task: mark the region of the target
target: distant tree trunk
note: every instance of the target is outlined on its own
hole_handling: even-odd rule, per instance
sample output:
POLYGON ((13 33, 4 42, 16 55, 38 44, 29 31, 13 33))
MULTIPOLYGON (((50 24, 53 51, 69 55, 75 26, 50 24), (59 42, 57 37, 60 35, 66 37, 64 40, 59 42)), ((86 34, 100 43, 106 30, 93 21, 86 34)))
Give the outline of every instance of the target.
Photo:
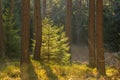
POLYGON ((4 32, 2 20, 2 0, 0 0, 0 57, 4 57, 5 53, 5 42, 4 39, 5 41, 4 36, 4 32))
POLYGON ((78 20, 77 23, 78 25, 76 30, 77 31, 77 45, 80 45, 80 31, 79 31, 80 26, 82 26, 81 22, 84 20, 82 19, 82 0, 78 0, 78 12, 77 12, 77 16, 76 17, 78 17, 78 20), (78 16, 80 16, 78 17, 78 16), (80 17, 80 19, 79 18, 80 17))
POLYGON ((97 50, 97 68, 99 75, 104 75, 102 76, 106 75, 105 70, 105 63, 104 54, 104 50, 103 37, 103 0, 97 0, 96 5, 96 34, 97 38, 96 42, 97 50))
POLYGON ((30 63, 29 50, 29 46, 30 32, 30 0, 22 0, 22 29, 21 33, 22 31, 21 36, 22 36, 21 43, 21 51, 22 49, 21 54, 21 63, 30 63))
POLYGON ((82 0, 79 0, 80 8, 82 7, 82 0))
POLYGON ((40 0, 35 0, 35 16, 34 14, 35 19, 34 23, 35 25, 33 26, 37 28, 36 29, 35 35, 36 33, 35 40, 36 40, 35 47, 34 59, 36 60, 40 60, 41 49, 42 41, 42 24, 41 17, 41 13, 40 0))
POLYGON ((67 36, 69 40, 68 40, 71 45, 71 35, 72 21, 72 0, 67 0, 66 9, 66 15, 65 26, 66 36, 67 36))
POLYGON ((11 14, 14 14, 14 0, 11 0, 11 14))
POLYGON ((46 0, 43 0, 43 20, 46 16, 46 0))
POLYGON ((88 32, 89 42, 88 40, 89 46, 89 66, 92 68, 96 67, 96 62, 95 49, 95 0, 90 0, 89 5, 89 21, 88 32))

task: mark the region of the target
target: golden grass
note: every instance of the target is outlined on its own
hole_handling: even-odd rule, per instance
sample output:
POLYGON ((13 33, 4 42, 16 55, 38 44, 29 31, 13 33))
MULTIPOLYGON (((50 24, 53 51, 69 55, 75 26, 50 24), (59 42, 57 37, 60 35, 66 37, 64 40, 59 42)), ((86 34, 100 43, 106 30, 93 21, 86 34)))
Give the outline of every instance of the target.
MULTIPOLYGON (((85 64, 83 65, 74 64, 70 65, 65 65, 65 66, 54 64, 55 65, 51 64, 49 64, 45 63, 47 64, 42 63, 32 60, 31 59, 32 66, 30 66, 28 70, 29 70, 28 73, 29 74, 33 77, 29 79, 33 80, 35 76, 37 77, 36 80, 96 80, 97 76, 97 71, 96 69, 92 69, 90 68, 86 65, 85 64)), ((3 64, 0 67, 0 80, 20 80, 20 66, 19 61, 13 62, 14 61, 9 61, 6 63, 0 63, 1 64, 3 64)), ((115 80, 113 75, 117 74, 119 72, 116 69, 108 67, 106 67, 106 71, 107 75, 109 78, 108 80, 115 80), (112 76, 113 76, 112 78, 111 76, 112 76)), ((104 79, 104 77, 100 77, 100 79, 98 80, 106 80, 108 79, 104 79)))

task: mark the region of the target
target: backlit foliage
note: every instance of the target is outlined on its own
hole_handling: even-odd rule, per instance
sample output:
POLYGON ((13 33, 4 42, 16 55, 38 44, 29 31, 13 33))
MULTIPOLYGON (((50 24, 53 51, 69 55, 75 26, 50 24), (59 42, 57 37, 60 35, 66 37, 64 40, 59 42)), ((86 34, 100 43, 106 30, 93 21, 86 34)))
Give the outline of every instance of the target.
MULTIPOLYGON (((69 63, 70 54, 68 52, 69 48, 67 40, 68 40, 66 36, 65 38, 65 32, 63 30, 63 26, 55 26, 50 20, 46 19, 44 20, 43 21, 43 27, 42 36, 43 34, 42 39, 42 47, 41 52, 42 50, 41 57, 41 58, 45 60, 54 62, 62 64, 66 64, 69 63)), ((34 47, 34 44, 33 45, 34 47)))

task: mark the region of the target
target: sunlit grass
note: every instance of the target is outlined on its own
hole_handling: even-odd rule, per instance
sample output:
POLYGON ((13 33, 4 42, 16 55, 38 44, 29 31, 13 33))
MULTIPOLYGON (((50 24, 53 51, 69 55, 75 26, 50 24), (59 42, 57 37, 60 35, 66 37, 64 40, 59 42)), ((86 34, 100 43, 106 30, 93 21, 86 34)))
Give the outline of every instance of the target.
MULTIPOLYGON (((34 69, 36 74, 38 78, 38 80, 88 80, 86 79, 91 80, 96 80, 97 76, 97 71, 96 69, 92 69, 90 68, 86 65, 85 64, 81 65, 75 64, 62 66, 62 65, 53 64, 49 64, 45 63, 47 64, 42 63, 32 60, 31 60, 33 67, 32 69, 31 67, 32 71, 34 67, 34 69)), ((8 59, 8 62, 0 63, 1 64, 3 64, 0 67, 0 80, 20 80, 20 66, 19 61, 9 61, 8 59)), ((118 73, 118 71, 116 69, 108 67, 106 67, 106 72, 108 77, 111 77, 111 80, 115 80, 110 76, 112 76, 118 73)), ((107 79, 102 79, 105 77, 100 77, 100 79, 106 80, 107 79)), ((34 77, 33 73, 31 74, 30 75, 34 77)))

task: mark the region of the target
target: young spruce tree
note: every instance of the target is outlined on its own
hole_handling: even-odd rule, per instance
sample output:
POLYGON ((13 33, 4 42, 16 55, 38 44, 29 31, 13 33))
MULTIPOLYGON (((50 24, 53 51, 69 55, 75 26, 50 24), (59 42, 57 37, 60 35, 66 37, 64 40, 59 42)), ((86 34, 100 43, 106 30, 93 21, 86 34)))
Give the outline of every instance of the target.
POLYGON ((20 37, 18 33, 20 31, 14 28, 15 27, 15 23, 13 14, 11 14, 10 9, 9 7, 5 7, 4 10, 4 12, 2 16, 3 18, 3 24, 5 35, 5 42, 6 56, 10 57, 11 58, 19 56, 18 54, 20 51, 20 37))
POLYGON ((44 21, 43 19, 43 23, 42 26, 43 24, 42 39, 42 45, 41 54, 41 58, 46 61, 54 62, 60 64, 68 64, 69 62, 70 54, 68 53, 69 49, 69 45, 67 41, 69 39, 65 36, 65 32, 63 30, 63 26, 55 26, 50 20, 46 19, 44 21))

